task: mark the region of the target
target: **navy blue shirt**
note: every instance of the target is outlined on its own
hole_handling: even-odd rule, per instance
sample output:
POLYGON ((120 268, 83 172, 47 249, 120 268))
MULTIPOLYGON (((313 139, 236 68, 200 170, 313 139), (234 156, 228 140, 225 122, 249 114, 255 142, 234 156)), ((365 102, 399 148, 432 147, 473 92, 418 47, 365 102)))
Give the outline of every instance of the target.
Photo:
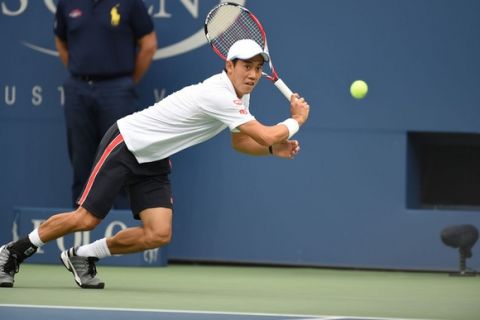
POLYGON ((142 0, 59 0, 55 17, 54 34, 67 44, 69 54, 68 63, 68 70, 75 75, 105 76, 128 75, 133 74, 138 39, 154 30, 153 22, 147 11, 146 7, 142 0))

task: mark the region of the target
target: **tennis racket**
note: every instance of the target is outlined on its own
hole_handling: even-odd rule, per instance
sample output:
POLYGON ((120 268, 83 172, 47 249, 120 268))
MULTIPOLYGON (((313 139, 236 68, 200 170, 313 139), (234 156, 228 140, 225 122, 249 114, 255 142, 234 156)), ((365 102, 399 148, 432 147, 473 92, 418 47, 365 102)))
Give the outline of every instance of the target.
MULTIPOLYGON (((266 36, 264 29, 258 19, 246 8, 236 3, 227 2, 223 2, 213 8, 208 14, 205 21, 204 29, 206 37, 213 49, 223 60, 227 60, 227 55, 230 48, 236 41, 244 39, 250 39, 256 42, 262 47, 265 52, 269 54, 266 36)), ((269 61, 270 74, 266 74, 264 70, 261 74, 274 83, 274 84, 289 101, 292 95, 292 91, 288 87, 279 77, 273 65, 271 55, 269 61)))

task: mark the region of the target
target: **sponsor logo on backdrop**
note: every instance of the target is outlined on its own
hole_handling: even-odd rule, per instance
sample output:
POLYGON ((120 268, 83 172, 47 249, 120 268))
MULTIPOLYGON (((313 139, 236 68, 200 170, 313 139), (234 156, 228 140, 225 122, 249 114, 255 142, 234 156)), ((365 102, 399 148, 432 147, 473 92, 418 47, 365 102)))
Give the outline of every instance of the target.
MULTIPOLYGON (((157 60, 173 57, 187 53, 204 45, 207 44, 204 34, 203 26, 204 16, 200 12, 206 12, 215 5, 226 0, 207 1, 199 0, 144 0, 150 14, 155 21, 173 19, 176 17, 171 13, 171 8, 180 6, 185 9, 192 18, 189 22, 200 26, 189 35, 167 46, 159 48, 152 59, 157 60)), ((39 106, 43 104, 45 95, 57 94, 59 97, 60 105, 64 106, 64 92, 62 86, 49 86, 35 85, 25 93, 23 88, 21 93, 15 84, 5 84, 0 90, 0 97, 6 107, 14 106, 18 102, 17 98, 27 96, 33 106, 39 106)), ((27 0, 0 0, 0 15, 15 17, 20 17, 28 11, 30 3, 34 2, 27 0)), ((34 41, 27 41, 20 39, 18 41, 28 50, 32 50, 40 54, 54 56, 58 56, 58 52, 54 49, 42 46, 34 41)), ((56 10, 56 0, 34 0, 41 2, 48 11, 53 15, 56 10)), ((155 101, 159 101, 166 96, 166 89, 153 89, 153 94, 155 101)), ((246 0, 228 0, 245 6, 246 0)), ((119 17, 112 13, 112 23, 116 23, 119 17)), ((81 15, 81 12, 76 12, 75 15, 81 15)), ((50 32, 47 36, 54 37, 50 32)), ((51 27, 47 29, 51 32, 51 27)))
MULTIPOLYGON (((199 9, 201 5, 201 0, 177 0, 175 5, 182 5, 191 15, 193 19, 202 21, 202 26, 191 35, 172 44, 166 47, 159 48, 154 56, 154 60, 167 58, 186 53, 206 44, 203 28, 203 17, 199 16, 199 9)), ((168 10, 168 6, 174 1, 160 0, 144 0, 153 19, 170 19, 174 18, 168 10)), ((8 1, 4 0, 1 3, 1 11, 3 15, 12 16, 18 16, 24 13, 28 8, 28 0, 15 0, 8 1)), ((32 42, 21 42, 26 46, 33 50, 37 51, 44 54, 55 55, 59 55, 56 51, 51 49, 42 47, 32 42)), ((49 11, 54 14, 56 10, 56 1, 52 0, 43 0, 44 4, 49 11)), ((235 2, 244 6, 246 0, 228 0, 231 2, 235 2)), ((220 2, 225 2, 225 0, 221 0, 220 2)))
POLYGON ((161 249, 155 248, 157 249, 152 249, 144 251, 143 254, 143 258, 145 263, 150 264, 155 264, 159 258, 159 250, 161 249))

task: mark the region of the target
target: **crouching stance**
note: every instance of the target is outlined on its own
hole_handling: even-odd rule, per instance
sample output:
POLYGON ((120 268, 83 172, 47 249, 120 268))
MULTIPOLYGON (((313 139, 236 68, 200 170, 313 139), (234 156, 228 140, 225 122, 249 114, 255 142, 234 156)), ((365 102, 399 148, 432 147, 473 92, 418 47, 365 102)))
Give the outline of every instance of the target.
POLYGON ((115 197, 121 186, 127 186, 133 215, 142 221, 142 226, 124 229, 111 237, 98 240, 92 243, 75 248, 71 248, 61 253, 60 258, 67 269, 73 273, 75 281, 81 288, 104 288, 104 283, 96 277, 95 261, 113 254, 126 254, 160 247, 170 242, 172 230, 172 199, 169 179, 170 165, 167 159, 140 164, 127 148, 116 124, 106 134, 101 144, 94 168, 85 188, 78 202, 79 206, 75 211, 53 215, 34 230, 27 237, 16 242, 5 245, 0 248, 0 287, 13 287, 13 277, 22 261, 36 252, 45 243, 76 231, 86 231, 94 229, 108 213, 115 197))
POLYGON ((291 117, 273 126, 262 125, 249 111, 250 94, 261 78, 263 65, 270 58, 255 41, 242 39, 230 47, 224 71, 209 78, 201 83, 183 88, 148 108, 120 119, 108 131, 103 138, 90 176, 78 201, 78 207, 75 211, 53 215, 23 239, 0 247, 0 287, 12 287, 21 262, 33 254, 45 243, 73 232, 91 230, 96 227, 108 213, 118 192, 123 185, 127 190, 133 215, 143 222, 141 226, 123 230, 111 237, 98 240, 92 243, 61 252, 61 260, 67 269, 73 273, 76 283, 83 288, 104 288, 104 283, 96 277, 95 261, 113 254, 126 254, 161 247, 170 241, 172 230, 172 198, 169 178, 170 170, 170 156, 213 137, 225 129, 230 129, 233 148, 240 152, 256 156, 275 156, 288 159, 294 158, 300 150, 298 141, 290 139, 309 118, 309 104, 297 94, 292 95, 290 102, 291 117))

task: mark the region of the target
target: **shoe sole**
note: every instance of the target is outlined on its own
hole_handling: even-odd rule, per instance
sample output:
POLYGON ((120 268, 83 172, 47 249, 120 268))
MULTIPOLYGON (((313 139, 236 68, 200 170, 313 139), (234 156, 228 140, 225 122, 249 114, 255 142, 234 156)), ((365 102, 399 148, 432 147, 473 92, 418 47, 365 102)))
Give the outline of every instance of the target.
POLYGON ((63 251, 61 254, 60 259, 62 263, 68 271, 70 271, 74 276, 74 280, 79 287, 86 289, 103 289, 104 287, 104 283, 100 283, 97 285, 90 285, 82 284, 79 277, 78 276, 74 269, 66 252, 68 251, 63 251))

